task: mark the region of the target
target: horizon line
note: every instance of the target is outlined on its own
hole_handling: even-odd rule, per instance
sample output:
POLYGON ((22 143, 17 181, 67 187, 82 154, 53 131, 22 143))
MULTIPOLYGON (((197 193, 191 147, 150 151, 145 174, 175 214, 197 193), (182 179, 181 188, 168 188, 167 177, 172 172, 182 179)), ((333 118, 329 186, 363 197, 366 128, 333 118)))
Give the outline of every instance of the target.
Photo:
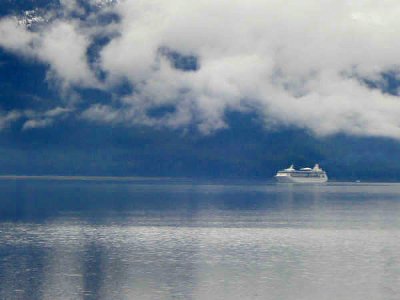
POLYGON ((66 180, 94 180, 92 181, 99 180, 119 180, 123 181, 140 180, 152 180, 171 179, 171 177, 166 177, 159 176, 155 177, 149 176, 111 176, 79 175, 17 175, 11 174, 9 175, 0 175, 0 179, 43 179, 66 180))

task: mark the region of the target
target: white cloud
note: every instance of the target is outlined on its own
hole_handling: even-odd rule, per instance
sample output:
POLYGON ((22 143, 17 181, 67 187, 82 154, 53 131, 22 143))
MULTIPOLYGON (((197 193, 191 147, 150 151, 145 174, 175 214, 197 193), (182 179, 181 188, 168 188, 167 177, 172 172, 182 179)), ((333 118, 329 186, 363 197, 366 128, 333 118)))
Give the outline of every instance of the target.
POLYGON ((5 112, 0 111, 0 130, 1 130, 9 126, 14 122, 18 120, 21 116, 21 113, 17 111, 13 111, 5 112))
POLYGON ((119 112, 114 110, 110 107, 105 105, 104 105, 97 104, 93 105, 88 109, 83 112, 82 115, 84 118, 93 121, 99 121, 110 123, 114 123, 118 121, 121 117, 119 112))
POLYGON ((56 120, 61 119, 66 116, 74 110, 70 108, 60 107, 56 107, 45 111, 32 111, 30 110, 24 111, 20 114, 27 119, 22 126, 22 130, 26 130, 47 127, 53 124, 56 120))
POLYGON ((79 4, 77 0, 60 0, 60 3, 64 9, 64 10, 66 13, 77 12, 82 12, 82 9, 79 4))
POLYGON ((18 18, 10 17, 8 18, 4 18, 0 20, 0 45, 5 48, 19 53, 27 55, 27 54, 31 54, 32 49, 31 44, 36 35, 34 33, 27 31, 25 27, 18 24, 18 18))
POLYGON ((82 85, 92 87, 96 85, 96 81, 94 76, 89 69, 86 56, 86 52, 90 42, 89 38, 80 33, 77 27, 77 25, 72 22, 61 21, 63 22, 54 22, 51 27, 42 33, 40 41, 40 45, 37 51, 38 58, 39 57, 50 64, 51 68, 65 83, 77 86, 82 85))
POLYGON ((49 118, 44 118, 46 119, 41 119, 35 120, 37 119, 29 120, 25 121, 22 127, 22 130, 26 130, 38 128, 42 128, 47 127, 53 123, 53 120, 49 118))
MULTIPOLYGON (((51 70, 70 86, 108 87, 127 79, 134 87, 134 93, 119 100, 119 105, 96 103, 80 115, 94 121, 157 126, 182 127, 195 124, 204 132, 226 127, 224 116, 227 110, 256 110, 270 123, 300 126, 321 135, 343 132, 359 135, 387 136, 400 139, 400 98, 396 95, 389 95, 377 89, 372 89, 355 78, 366 78, 381 85, 385 82, 380 74, 390 71, 396 76, 400 69, 400 41, 397 36, 400 26, 400 3, 394 0, 374 1, 319 1, 315 0, 295 1, 262 0, 244 1, 173 0, 169 1, 154 0, 140 1, 105 1, 113 7, 98 5, 121 16, 121 23, 102 26, 64 18, 49 23, 35 33, 16 26, 10 18, 0 21, 0 45, 13 51, 26 53, 33 52, 35 57, 50 64, 51 70), (101 52, 95 64, 109 75, 104 86, 100 86, 87 63, 86 51, 96 33, 111 31, 119 33, 101 52), (174 69, 166 57, 160 54, 159 48, 168 48, 184 55, 193 55, 199 58, 199 70, 189 72, 174 69), (166 105, 176 106, 176 110, 156 118, 149 116, 148 110, 166 105)), ((77 10, 77 3, 65 1, 67 10, 77 10)))
POLYGON ((25 120, 22 126, 22 130, 26 130, 30 129, 47 127, 53 124, 57 120, 63 118, 73 111, 73 109, 61 107, 56 107, 46 111, 24 110, 14 110, 6 112, 0 110, 0 131, 10 126, 14 123, 20 120, 25 120))
POLYGON ((55 107, 55 108, 48 110, 43 113, 44 116, 49 117, 56 117, 67 114, 73 111, 72 109, 63 107, 55 107))
POLYGON ((50 75, 56 79, 61 81, 62 87, 67 88, 71 86, 79 86, 94 87, 98 84, 87 63, 86 51, 90 43, 89 37, 80 32, 77 24, 72 21, 57 21, 53 22, 48 25, 43 25, 40 30, 36 32, 28 30, 23 24, 19 23, 15 17, 9 17, 0 20, 0 45, 10 51, 42 61, 50 66, 50 75))

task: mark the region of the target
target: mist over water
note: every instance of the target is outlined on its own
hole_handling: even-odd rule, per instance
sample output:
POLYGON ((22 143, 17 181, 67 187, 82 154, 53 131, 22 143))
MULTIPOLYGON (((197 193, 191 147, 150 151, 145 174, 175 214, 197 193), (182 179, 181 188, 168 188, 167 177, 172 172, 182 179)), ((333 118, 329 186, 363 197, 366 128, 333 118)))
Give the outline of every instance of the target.
POLYGON ((197 182, 162 180, 151 181, 141 180, 122 182, 114 181, 32 180, 0 180, 0 299, 399 299, 400 292, 400 184, 364 184, 332 183, 324 185, 281 185, 259 182, 197 182))

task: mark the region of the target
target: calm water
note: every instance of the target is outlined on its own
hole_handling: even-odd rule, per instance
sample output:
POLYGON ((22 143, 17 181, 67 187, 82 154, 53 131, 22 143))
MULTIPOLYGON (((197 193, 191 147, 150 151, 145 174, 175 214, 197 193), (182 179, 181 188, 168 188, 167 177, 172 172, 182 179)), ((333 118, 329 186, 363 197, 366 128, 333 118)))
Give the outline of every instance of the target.
POLYGON ((215 183, 172 181, 138 181, 0 180, 0 299, 280 299, 375 299, 400 299, 400 184, 355 184, 339 183, 315 186, 265 184, 257 182, 215 183))

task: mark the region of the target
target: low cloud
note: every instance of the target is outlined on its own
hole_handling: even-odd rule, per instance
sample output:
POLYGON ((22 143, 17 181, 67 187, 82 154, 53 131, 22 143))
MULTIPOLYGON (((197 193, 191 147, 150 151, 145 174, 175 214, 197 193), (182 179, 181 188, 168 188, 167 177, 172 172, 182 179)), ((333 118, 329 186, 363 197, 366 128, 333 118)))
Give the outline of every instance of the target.
POLYGON ((8 112, 0 111, 0 130, 7 128, 11 126, 18 121, 23 121, 22 130, 27 130, 31 129, 48 127, 58 120, 65 118, 68 114, 72 112, 73 110, 69 108, 60 107, 56 107, 45 111, 23 110, 13 110, 8 112))
POLYGON ((23 130, 27 130, 37 128, 42 128, 47 127, 53 123, 53 120, 48 118, 44 118, 46 119, 32 120, 25 121, 22 127, 23 130))
MULTIPOLYGON (((269 124, 296 126, 310 130, 319 136, 344 132, 348 134, 400 138, 400 100, 395 89, 388 93, 387 73, 396 83, 400 68, 400 42, 398 38, 400 3, 389 0, 383 3, 374 1, 279 1, 217 1, 197 0, 101 1, 87 1, 94 8, 88 12, 76 1, 62 1, 60 16, 31 30, 21 25, 13 16, 0 20, 0 46, 12 52, 41 61, 49 65, 49 76, 62 82, 63 89, 92 88, 112 93, 121 82, 129 82, 133 93, 112 99, 109 103, 96 103, 95 99, 90 99, 91 106, 73 111, 79 116, 91 121, 131 125, 140 124, 178 128, 196 125, 202 132, 207 133, 227 127, 224 114, 228 111, 255 111, 269 124), (98 49, 95 57, 90 57, 89 51, 99 36, 110 40, 98 49), (161 107, 175 107, 163 114, 155 116, 148 112, 161 107), (109 15, 118 16, 118 21, 113 20, 99 22, 109 15)), ((45 124, 47 119, 34 120, 26 126, 45 124)))
POLYGON ((22 126, 22 130, 27 130, 39 128, 43 128, 51 126, 56 120, 62 119, 74 110, 70 108, 60 107, 56 107, 45 111, 24 111, 21 115, 26 119, 22 126))
POLYGON ((10 125, 21 117, 21 113, 17 111, 4 112, 0 111, 0 130, 1 130, 10 126, 10 125))

